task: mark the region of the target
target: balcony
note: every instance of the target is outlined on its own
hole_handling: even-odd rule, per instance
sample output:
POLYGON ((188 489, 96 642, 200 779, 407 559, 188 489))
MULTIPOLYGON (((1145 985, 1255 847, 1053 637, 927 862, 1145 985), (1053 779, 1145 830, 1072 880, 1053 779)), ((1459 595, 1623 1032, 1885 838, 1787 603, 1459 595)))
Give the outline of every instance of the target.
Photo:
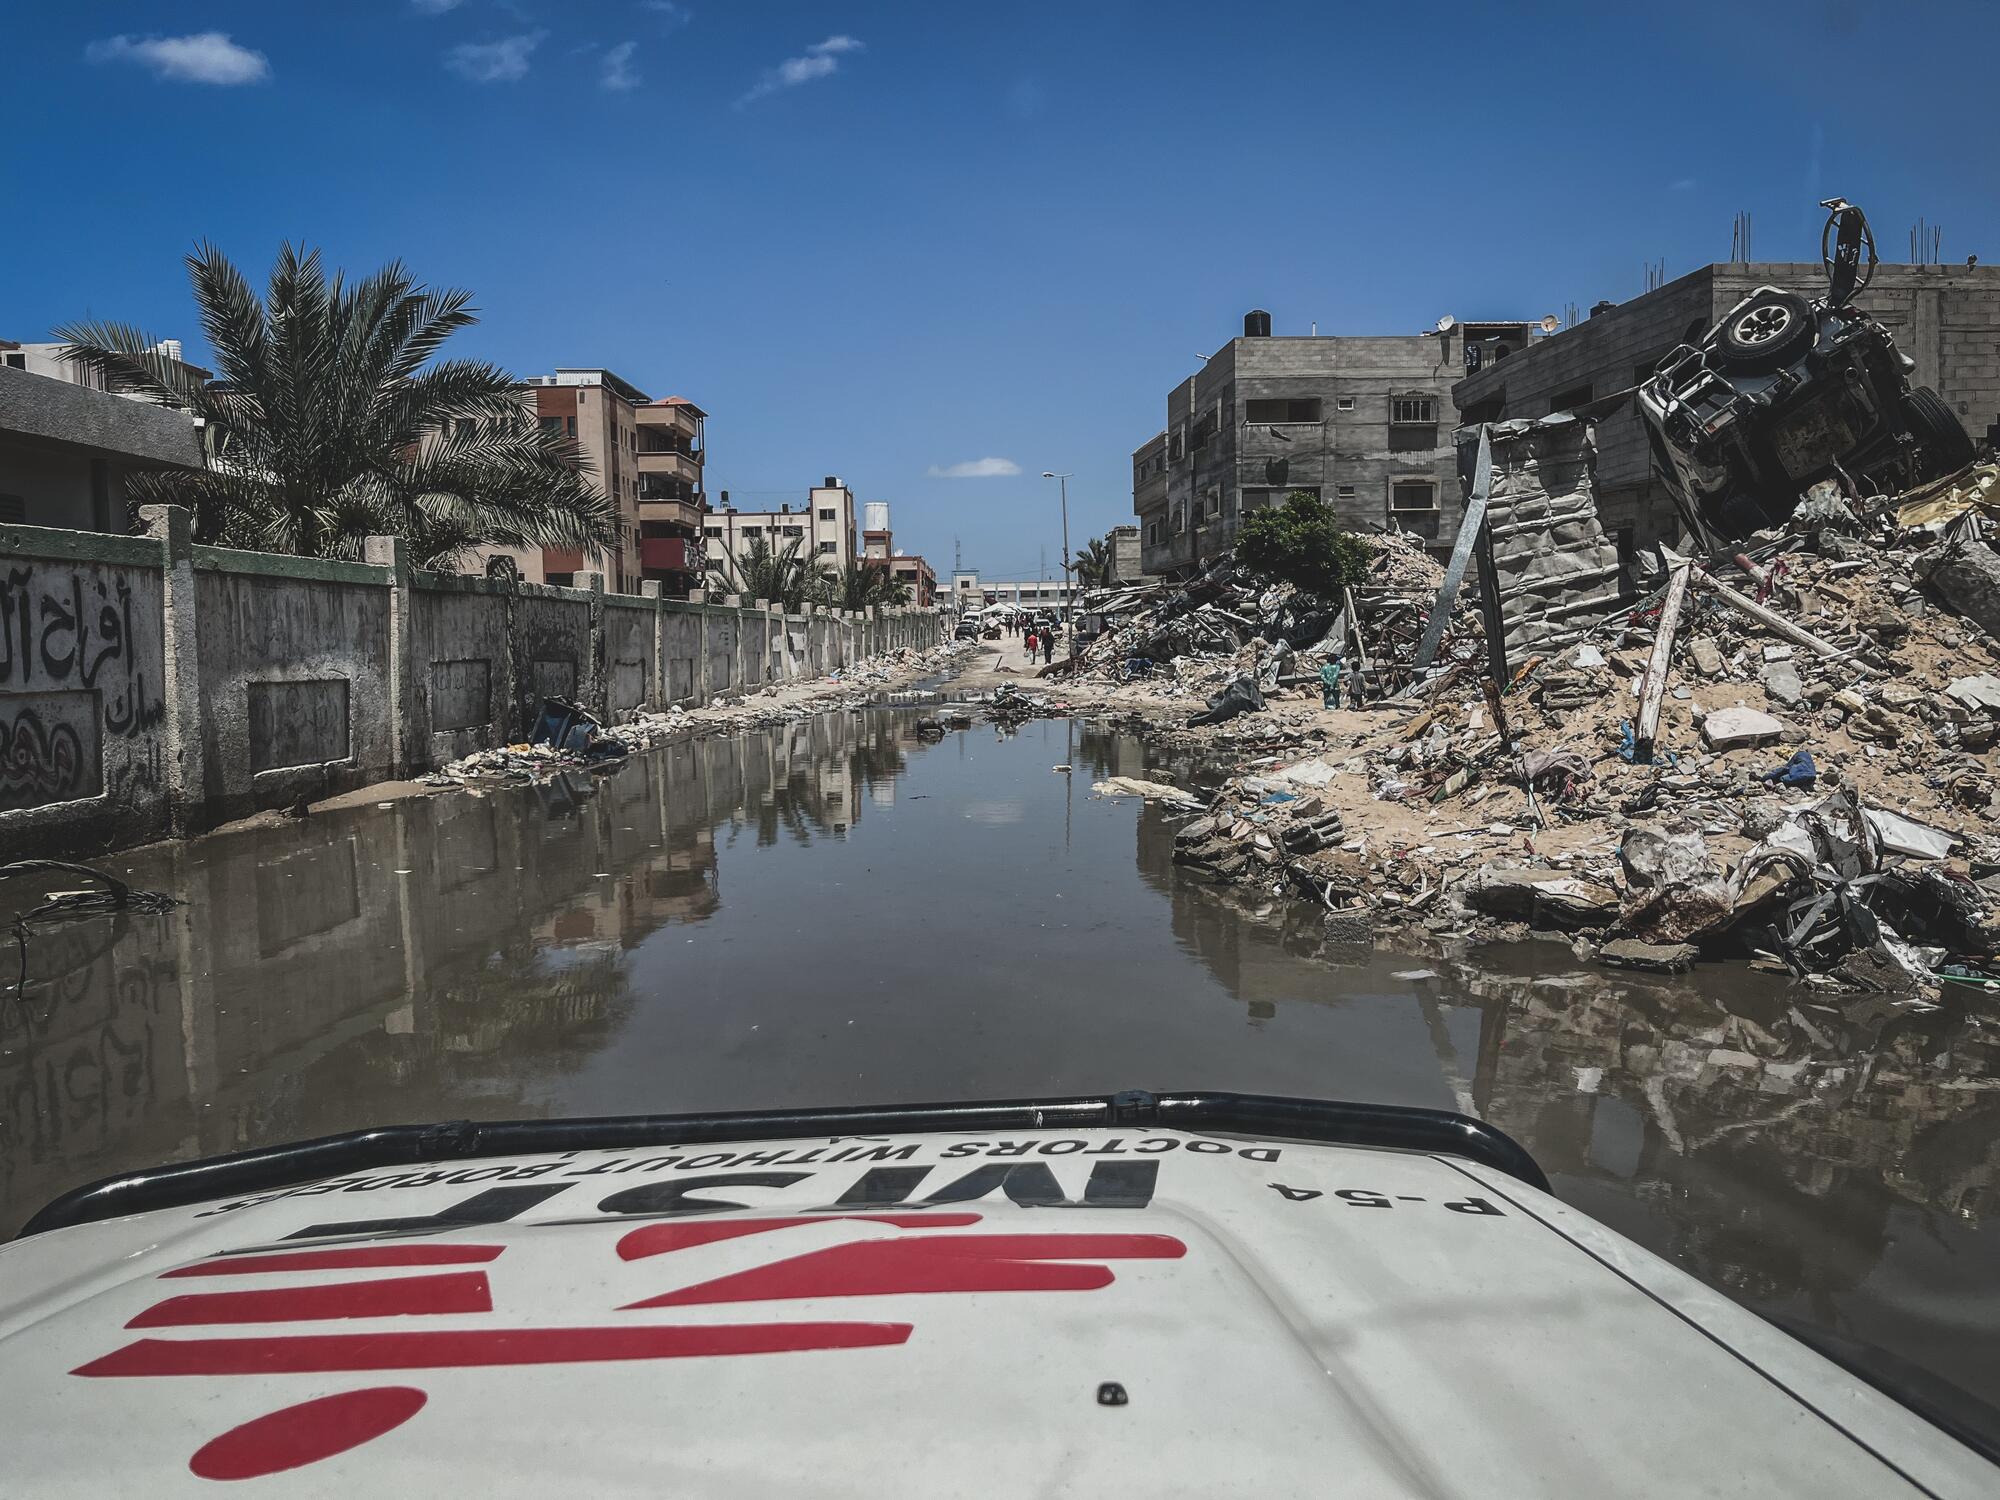
POLYGON ((703 549, 700 540, 648 537, 640 541, 640 559, 642 572, 648 575, 667 572, 680 573, 699 573, 704 567, 703 549))
POLYGON ((690 453, 677 450, 651 451, 642 447, 634 455, 640 476, 655 475, 684 481, 692 485, 699 485, 702 477, 701 456, 697 453, 690 453))
POLYGON ((698 440, 701 432, 701 421, 691 408, 684 406, 648 405, 635 410, 635 421, 643 433, 656 434, 678 434, 687 439, 698 440))
POLYGON ((663 496, 648 496, 642 488, 638 503, 639 517, 642 523, 657 522, 686 527, 699 532, 706 513, 699 504, 693 501, 663 496))

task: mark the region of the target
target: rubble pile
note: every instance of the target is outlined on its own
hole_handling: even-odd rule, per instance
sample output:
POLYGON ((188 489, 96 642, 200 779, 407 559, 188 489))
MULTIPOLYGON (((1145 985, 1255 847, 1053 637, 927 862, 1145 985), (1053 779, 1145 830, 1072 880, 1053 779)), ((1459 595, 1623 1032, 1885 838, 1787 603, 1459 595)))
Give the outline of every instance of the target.
POLYGON ((542 781, 567 771, 615 769, 633 752, 669 741, 717 733, 780 727, 832 711, 856 710, 909 695, 883 691, 888 685, 946 672, 959 665, 973 647, 959 641, 924 650, 905 648, 861 660, 811 682, 769 685, 753 692, 722 695, 706 706, 690 709, 675 704, 662 711, 642 708, 616 726, 589 725, 594 732, 559 744, 526 742, 477 751, 417 779, 427 786, 475 788, 542 781))
POLYGON ((1984 536, 1987 497, 2000 495, 2000 469, 1986 464, 1937 491, 1870 505, 1814 494, 1783 534, 1762 533, 1713 574, 1664 550, 1651 595, 1582 631, 1583 639, 1519 661, 1497 694, 1481 662, 1445 654, 1427 679, 1356 711, 1288 702, 1300 673, 1270 663, 1307 656, 1278 629, 1223 652, 1170 663, 1148 722, 1170 745, 1228 756, 1238 769, 1177 834, 1175 860, 1213 879, 1311 898, 1341 922, 1517 937, 1530 930, 1565 932, 1601 963, 1673 971, 1701 957, 1740 956, 1826 984, 1899 991, 2000 976, 2000 840, 1992 833, 2000 720, 2000 558, 1984 536), (1172 700, 1196 687, 1248 685, 1265 700, 1226 714, 1179 718, 1172 700))
MULTIPOLYGON (((1145 679, 1163 697, 1201 697, 1216 722, 1264 707, 1268 698, 1318 701, 1327 685, 1321 666, 1336 657, 1352 654, 1358 663, 1353 690, 1399 688, 1410 679, 1409 667, 1443 571, 1415 537, 1397 531, 1366 538, 1375 552, 1369 578, 1334 599, 1315 598, 1282 584, 1265 585, 1224 556, 1186 585, 1150 584, 1094 592, 1083 597, 1083 614, 1100 618, 1105 629, 1077 653, 1076 679, 1097 686, 1145 679)), ((1469 655, 1465 640, 1478 638, 1476 617, 1454 616, 1458 636, 1447 656, 1469 655)))

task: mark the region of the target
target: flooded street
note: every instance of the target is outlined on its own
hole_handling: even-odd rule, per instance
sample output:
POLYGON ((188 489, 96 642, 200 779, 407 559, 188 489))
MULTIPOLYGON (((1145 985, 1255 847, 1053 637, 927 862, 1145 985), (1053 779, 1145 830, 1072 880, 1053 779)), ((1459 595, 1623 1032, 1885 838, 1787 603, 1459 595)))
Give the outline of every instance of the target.
POLYGON ((1170 863, 1173 821, 1159 808, 1091 797, 1093 778, 1149 771, 1137 740, 1067 721, 1033 721, 1006 739, 987 724, 921 744, 914 709, 881 709, 661 749, 611 774, 494 794, 410 799, 102 863, 190 903, 173 916, 96 918, 33 937, 24 992, 0 995, 0 1226, 8 1232, 58 1191, 121 1169, 386 1122, 818 1105, 1194 1087, 1379 1100, 1471 1110, 1521 1139, 1570 1202, 1755 1307, 1878 1349, 2000 1404, 2000 1239, 1990 1226, 2000 1126, 2000 1032, 1957 1007, 1916 1017, 1868 1000, 1819 998, 1774 977, 1711 966, 1683 979, 1607 974, 1546 943, 1441 958, 1326 948, 1310 909, 1251 910, 1178 874, 1170 863))

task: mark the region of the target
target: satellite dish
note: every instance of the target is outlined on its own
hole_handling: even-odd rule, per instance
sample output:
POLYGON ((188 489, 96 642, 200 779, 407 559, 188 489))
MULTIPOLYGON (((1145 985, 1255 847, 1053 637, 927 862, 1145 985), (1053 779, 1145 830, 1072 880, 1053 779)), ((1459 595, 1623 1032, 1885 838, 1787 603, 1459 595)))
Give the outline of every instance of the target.
POLYGON ((1455 326, 1457 321, 1452 315, 1447 314, 1440 317, 1435 324, 1436 331, 1441 334, 1448 332, 1455 326))
POLYGON ((1551 334, 1561 327, 1560 321, 1554 314, 1543 316, 1539 323, 1540 330, 1546 334, 1551 334))

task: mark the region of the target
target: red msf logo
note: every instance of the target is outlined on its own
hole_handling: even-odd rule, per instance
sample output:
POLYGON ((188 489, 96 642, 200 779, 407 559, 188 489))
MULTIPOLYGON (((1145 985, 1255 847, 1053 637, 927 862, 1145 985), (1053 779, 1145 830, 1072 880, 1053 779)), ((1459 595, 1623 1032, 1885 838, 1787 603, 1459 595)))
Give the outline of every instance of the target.
MULTIPOLYGON (((410 1328, 369 1332, 142 1337, 71 1372, 88 1378, 351 1373, 728 1356, 901 1345, 911 1336, 912 1324, 884 1322, 771 1322, 683 1325, 629 1319, 589 1326, 410 1328)), ((621 1314, 689 1306, 896 1294, 1091 1291, 1114 1281, 1108 1260, 1180 1258, 1185 1244, 1162 1234, 921 1234, 881 1237, 816 1250, 623 1304, 621 1314)), ((170 1295, 129 1321, 132 1329, 207 1329, 362 1318, 476 1316, 495 1312, 488 1272, 505 1246, 406 1242, 219 1256, 164 1273, 160 1279, 242 1278, 249 1288, 170 1295), (362 1279, 298 1281, 299 1274, 460 1267, 362 1279)), ((196 1476, 219 1480, 258 1477, 335 1456, 389 1432, 414 1416, 429 1399, 417 1386, 383 1385, 358 1388, 281 1408, 233 1427, 203 1445, 189 1461, 196 1476)), ((616 1255, 627 1262, 836 1218, 899 1229, 957 1229, 980 1222, 974 1213, 893 1213, 657 1222, 633 1229, 617 1240, 616 1255)))

